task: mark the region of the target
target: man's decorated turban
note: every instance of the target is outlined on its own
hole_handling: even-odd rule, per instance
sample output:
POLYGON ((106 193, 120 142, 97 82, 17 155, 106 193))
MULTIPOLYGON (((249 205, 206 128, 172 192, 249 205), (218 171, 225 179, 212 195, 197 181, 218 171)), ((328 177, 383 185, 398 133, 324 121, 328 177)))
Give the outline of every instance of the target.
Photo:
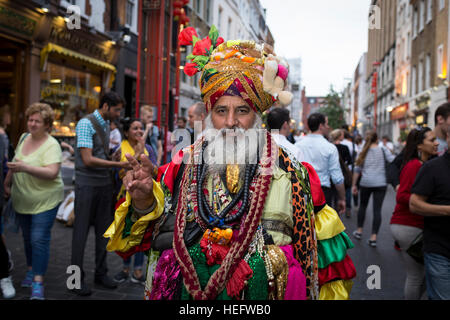
POLYGON ((225 42, 218 35, 217 29, 213 26, 205 39, 198 39, 195 29, 187 27, 179 34, 180 45, 194 45, 193 53, 186 58, 192 62, 185 64, 184 72, 190 77, 198 72, 202 72, 200 83, 201 94, 208 112, 223 95, 241 96, 255 112, 261 113, 268 109, 277 101, 284 106, 290 104, 292 100, 292 94, 284 90, 287 84, 288 70, 288 65, 286 61, 274 55, 271 47, 265 44, 259 44, 253 41, 239 40, 225 42))

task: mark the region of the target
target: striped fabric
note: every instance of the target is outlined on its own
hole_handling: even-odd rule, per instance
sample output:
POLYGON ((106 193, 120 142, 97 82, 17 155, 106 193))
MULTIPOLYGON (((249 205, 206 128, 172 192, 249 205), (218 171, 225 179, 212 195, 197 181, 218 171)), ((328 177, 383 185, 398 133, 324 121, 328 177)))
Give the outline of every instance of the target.
POLYGON ((355 169, 356 172, 362 172, 362 178, 361 176, 360 186, 365 187, 380 187, 387 186, 386 176, 385 171, 385 157, 388 162, 392 162, 395 157, 389 150, 385 148, 375 147, 377 148, 370 148, 367 154, 362 168, 357 166, 355 169), (383 150, 385 155, 383 157, 383 150))

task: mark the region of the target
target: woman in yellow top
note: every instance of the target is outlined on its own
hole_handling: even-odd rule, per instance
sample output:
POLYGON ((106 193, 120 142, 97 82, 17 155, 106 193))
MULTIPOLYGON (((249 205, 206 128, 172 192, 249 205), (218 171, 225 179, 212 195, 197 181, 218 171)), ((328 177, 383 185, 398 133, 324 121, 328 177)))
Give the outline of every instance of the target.
POLYGON ((62 159, 62 153, 58 141, 49 134, 54 118, 54 112, 49 105, 41 103, 33 103, 26 111, 28 132, 23 134, 20 138, 13 161, 7 164, 9 170, 5 182, 5 194, 11 195, 13 206, 16 212, 22 231, 28 268, 26 276, 22 283, 22 287, 32 287, 31 299, 44 299, 43 278, 48 267, 51 233, 51 229, 57 213, 58 208, 63 199, 64 193, 60 170, 62 159))
MULTIPOLYGON (((121 120, 123 135, 123 139, 119 148, 114 154, 114 159, 117 161, 128 161, 124 155, 128 154, 138 159, 141 154, 145 154, 153 164, 155 170, 154 175, 156 179, 157 172, 156 167, 157 158, 155 153, 150 145, 145 144, 144 137, 144 126, 141 120, 126 118, 121 120)), ((134 271, 131 276, 131 282, 145 284, 145 277, 142 271, 144 259, 144 252, 137 252, 134 256, 134 271)), ((123 259, 123 270, 114 276, 114 280, 119 283, 121 283, 127 280, 129 276, 129 272, 131 261, 131 257, 123 259)), ((117 206, 121 204, 125 199, 125 190, 122 184, 122 179, 125 174, 125 170, 121 169, 118 175, 120 182, 117 186, 121 188, 118 193, 117 206)))

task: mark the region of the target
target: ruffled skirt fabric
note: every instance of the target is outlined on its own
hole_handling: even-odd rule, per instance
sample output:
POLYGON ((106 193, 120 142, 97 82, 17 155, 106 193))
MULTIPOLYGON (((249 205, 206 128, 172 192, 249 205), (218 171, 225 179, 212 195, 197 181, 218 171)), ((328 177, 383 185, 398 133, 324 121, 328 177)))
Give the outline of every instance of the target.
POLYGON ((355 247, 348 236, 344 231, 346 229, 335 210, 326 205, 323 209, 316 214, 316 221, 315 223, 317 232, 319 279, 320 292, 319 297, 320 300, 346 300, 350 298, 350 294, 353 283, 351 279, 356 278, 356 270, 354 265, 347 253, 348 249, 355 247))

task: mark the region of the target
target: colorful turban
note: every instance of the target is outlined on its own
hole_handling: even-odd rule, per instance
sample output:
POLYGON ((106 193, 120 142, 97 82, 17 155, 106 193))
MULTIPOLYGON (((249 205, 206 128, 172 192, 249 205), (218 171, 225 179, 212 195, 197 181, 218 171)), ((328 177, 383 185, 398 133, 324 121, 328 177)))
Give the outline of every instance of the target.
POLYGON ((190 44, 191 36, 194 47, 193 53, 186 58, 193 62, 186 64, 184 71, 187 75, 191 76, 200 71, 202 72, 200 83, 201 95, 208 112, 223 95, 241 96, 255 112, 261 113, 270 108, 281 95, 292 97, 283 92, 288 71, 287 63, 283 64, 280 59, 274 56, 270 46, 259 44, 253 41, 240 40, 224 42, 218 35, 217 29, 212 26, 209 36, 202 40, 198 39, 194 28, 187 28, 182 31, 179 38, 182 44, 190 44), (266 70, 270 65, 270 73, 266 70))

